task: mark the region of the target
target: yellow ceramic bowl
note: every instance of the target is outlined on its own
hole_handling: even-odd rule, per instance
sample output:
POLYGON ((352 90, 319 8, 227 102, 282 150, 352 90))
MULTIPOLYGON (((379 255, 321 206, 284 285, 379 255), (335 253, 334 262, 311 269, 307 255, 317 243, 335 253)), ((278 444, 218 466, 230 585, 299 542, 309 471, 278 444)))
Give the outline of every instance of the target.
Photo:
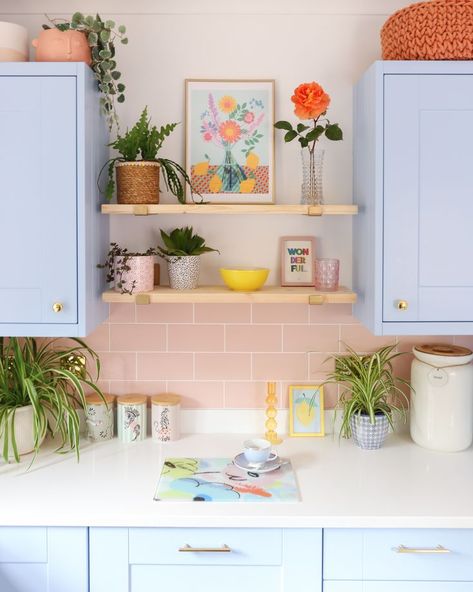
POLYGON ((236 291, 243 291, 247 292, 259 290, 264 284, 267 279, 270 270, 266 268, 220 268, 220 273, 227 287, 236 291))

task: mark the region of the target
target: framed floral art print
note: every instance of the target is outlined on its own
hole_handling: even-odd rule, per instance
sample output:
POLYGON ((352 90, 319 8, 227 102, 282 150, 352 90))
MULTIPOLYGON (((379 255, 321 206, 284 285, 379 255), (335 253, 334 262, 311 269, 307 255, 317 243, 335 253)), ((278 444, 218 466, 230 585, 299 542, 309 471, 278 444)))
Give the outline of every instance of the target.
POLYGON ((274 203, 274 80, 186 80, 186 170, 191 180, 194 192, 199 193, 205 202, 231 204, 274 203))

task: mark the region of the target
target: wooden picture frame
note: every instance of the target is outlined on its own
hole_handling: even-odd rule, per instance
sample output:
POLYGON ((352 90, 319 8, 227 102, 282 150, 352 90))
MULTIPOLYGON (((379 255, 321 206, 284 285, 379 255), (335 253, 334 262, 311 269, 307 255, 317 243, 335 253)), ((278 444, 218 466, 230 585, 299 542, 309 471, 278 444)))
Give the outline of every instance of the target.
MULTIPOLYGON (((186 97, 186 171, 190 178, 194 192, 200 194, 205 202, 225 204, 274 204, 274 80, 241 80, 189 79, 185 81, 186 97)), ((189 188, 187 188, 187 202, 192 201, 189 188)))
POLYGON ((283 236, 280 240, 280 252, 281 256, 280 267, 280 280, 281 286, 314 286, 315 282, 315 238, 310 236, 283 236))
POLYGON ((322 437, 325 435, 324 414, 324 399, 323 386, 317 385, 294 385, 289 387, 289 435, 292 437, 322 437))

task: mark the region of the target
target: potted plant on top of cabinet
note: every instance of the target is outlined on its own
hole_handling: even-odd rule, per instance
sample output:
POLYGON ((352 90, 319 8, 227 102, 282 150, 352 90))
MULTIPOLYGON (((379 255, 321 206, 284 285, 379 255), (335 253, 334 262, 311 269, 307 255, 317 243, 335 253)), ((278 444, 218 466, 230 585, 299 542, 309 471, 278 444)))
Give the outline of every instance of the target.
POLYGON ((171 288, 180 290, 187 289, 196 289, 198 282, 200 267, 200 255, 209 252, 220 252, 216 250, 205 245, 205 239, 193 233, 193 227, 184 227, 182 228, 177 228, 168 234, 162 230, 160 232, 165 248, 157 246, 158 254, 167 261, 170 284, 171 288))
POLYGON ((55 348, 59 340, 53 340, 41 343, 32 337, 20 338, 13 337, 6 339, 0 336, 0 453, 6 462, 13 457, 18 463, 21 455, 33 452, 37 453, 48 431, 55 437, 59 437, 59 452, 67 446, 79 456, 79 422, 78 409, 86 407, 84 387, 87 387, 103 398, 103 393, 95 383, 84 362, 77 371, 76 360, 86 360, 95 367, 96 379, 99 375, 100 363, 97 354, 81 340, 73 338, 74 346, 55 348))
POLYGON ((329 374, 326 383, 338 383, 342 388, 337 407, 343 411, 340 435, 346 438, 353 436, 354 441, 361 449, 377 449, 381 447, 388 433, 389 427, 394 428, 393 416, 397 414, 405 421, 409 401, 406 395, 398 385, 404 385, 410 388, 409 382, 395 375, 392 362, 396 358, 405 354, 394 352, 395 345, 391 345, 379 349, 372 354, 362 355, 347 346, 348 354, 337 355, 333 356, 335 363, 335 370, 329 374))
POLYGON ((72 14, 71 20, 55 19, 50 20, 50 24, 43 25, 43 30, 32 43, 36 50, 36 61, 83 61, 90 65, 98 82, 102 97, 100 102, 110 128, 119 124, 114 102, 122 103, 125 99, 124 91, 126 86, 120 81, 121 75, 117 68, 115 44, 118 40, 123 44, 127 44, 126 27, 122 25, 117 26, 113 20, 103 20, 99 14, 85 16, 79 12, 72 14))
POLYGON ((119 152, 119 156, 110 159, 103 168, 101 172, 108 166, 108 181, 105 192, 106 200, 111 200, 115 189, 114 172, 116 170, 117 202, 121 204, 159 204, 159 176, 161 168, 166 186, 171 193, 176 197, 180 203, 185 203, 185 193, 184 189, 186 182, 191 187, 190 179, 182 166, 175 162, 158 156, 164 141, 174 130, 178 124, 173 123, 162 126, 159 131, 155 125, 151 126, 151 120, 148 116, 147 106, 145 107, 137 123, 122 136, 118 134, 116 140, 109 145, 119 152))

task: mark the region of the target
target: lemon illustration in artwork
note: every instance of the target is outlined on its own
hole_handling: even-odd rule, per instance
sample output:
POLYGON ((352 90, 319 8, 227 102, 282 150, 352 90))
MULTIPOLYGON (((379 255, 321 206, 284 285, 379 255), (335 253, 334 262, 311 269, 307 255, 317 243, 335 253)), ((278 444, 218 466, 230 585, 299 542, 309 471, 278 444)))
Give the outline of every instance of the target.
POLYGON ((246 160, 246 165, 249 169, 254 170, 258 167, 260 160, 258 155, 253 152, 250 152, 247 157, 246 160))
POLYGON ((308 426, 313 421, 314 415, 314 406, 309 404, 311 403, 306 399, 304 399, 299 401, 296 406, 296 416, 300 423, 304 426, 308 426))
POLYGON ((240 182, 240 193, 251 193, 253 190, 255 186, 255 179, 247 179, 245 180, 240 182))
POLYGON ((204 161, 198 163, 194 165, 194 175, 199 176, 203 176, 208 174, 209 165, 209 161, 204 161))
POLYGON ((217 193, 221 190, 222 186, 222 179, 216 174, 215 173, 210 180, 209 185, 209 189, 211 193, 217 193))

